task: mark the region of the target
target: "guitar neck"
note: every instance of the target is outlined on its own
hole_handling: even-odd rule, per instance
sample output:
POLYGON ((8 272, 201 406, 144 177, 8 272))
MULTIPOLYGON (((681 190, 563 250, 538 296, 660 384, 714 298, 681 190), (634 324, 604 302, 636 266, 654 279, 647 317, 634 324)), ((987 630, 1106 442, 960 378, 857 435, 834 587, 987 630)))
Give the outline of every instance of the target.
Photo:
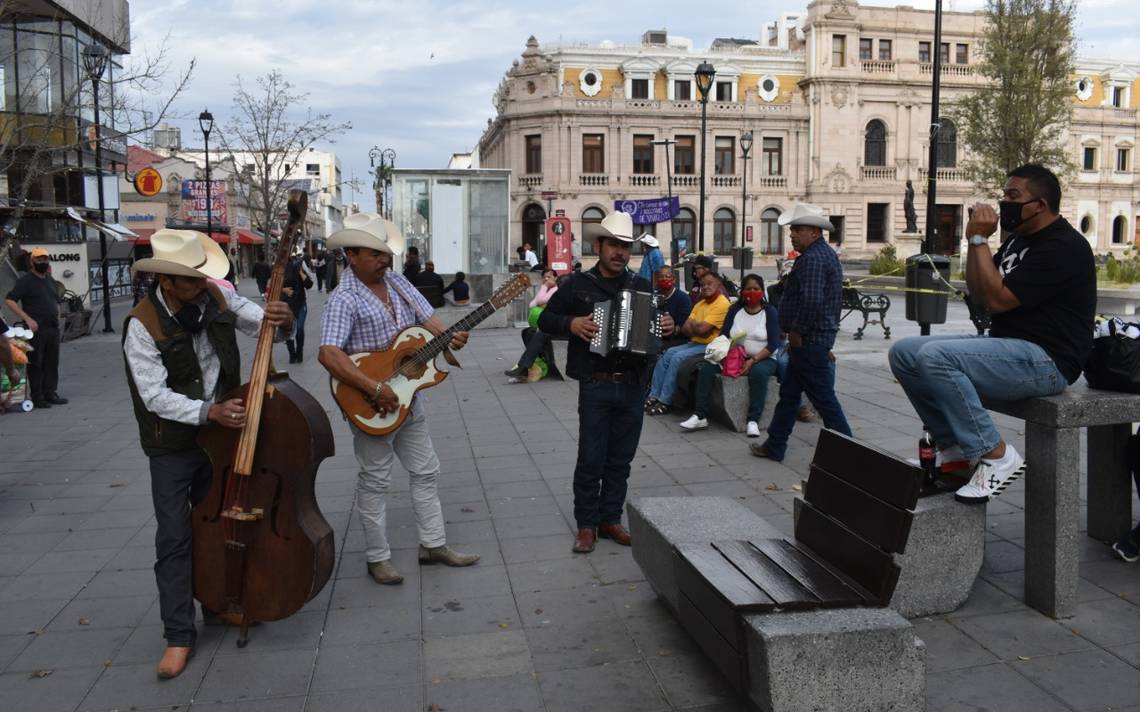
POLYGON ((447 347, 455 333, 463 331, 469 331, 497 310, 493 302, 489 301, 484 303, 433 339, 420 350, 425 361, 430 361, 440 354, 447 347))

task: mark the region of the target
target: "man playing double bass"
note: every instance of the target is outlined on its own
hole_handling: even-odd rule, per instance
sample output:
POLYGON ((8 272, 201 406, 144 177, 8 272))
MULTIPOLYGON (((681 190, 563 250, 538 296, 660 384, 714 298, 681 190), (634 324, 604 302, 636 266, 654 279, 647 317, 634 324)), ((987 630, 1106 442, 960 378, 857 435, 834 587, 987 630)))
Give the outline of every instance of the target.
MULTIPOLYGON (((375 214, 359 213, 345 218, 345 228, 329 237, 328 249, 343 248, 350 267, 328 300, 322 320, 319 360, 335 379, 363 392, 382 416, 400 409, 397 395, 385 382, 374 380, 357 367, 348 354, 388 350, 401 331, 418 323, 438 336, 447 329, 433 314, 432 307, 406 278, 391 269, 396 246, 404 241, 395 225, 375 214)), ((391 562, 391 550, 386 535, 386 498, 394 458, 398 458, 410 475, 411 495, 419 538, 419 562, 428 563, 440 562, 450 566, 469 566, 479 560, 477 555, 459 553, 446 546, 444 523, 437 485, 440 465, 432 444, 424 406, 415 396, 407 420, 395 431, 386 435, 371 435, 353 426, 354 449, 360 468, 357 487, 357 505, 365 535, 365 553, 368 573, 378 584, 399 585, 404 579, 391 562)), ((449 347, 457 351, 467 343, 467 331, 455 332, 449 347)))
MULTIPOLYGON (((158 281, 127 316, 122 333, 128 383, 139 428, 142 448, 149 458, 157 528, 155 573, 167 647, 156 671, 160 679, 178 677, 193 654, 196 635, 192 572, 191 508, 208 493, 213 465, 197 442, 200 427, 209 423, 236 429, 244 427, 246 414, 241 398, 217 402, 217 398, 242 384, 236 330, 256 338, 263 320, 277 328, 281 338, 292 329, 293 316, 285 302, 273 301, 262 308, 232 291, 207 281, 224 277, 230 265, 223 251, 213 240, 195 231, 162 229, 152 236, 153 257, 136 261, 132 270, 156 273, 158 281)), ((215 616, 203 609, 207 623, 215 616)))

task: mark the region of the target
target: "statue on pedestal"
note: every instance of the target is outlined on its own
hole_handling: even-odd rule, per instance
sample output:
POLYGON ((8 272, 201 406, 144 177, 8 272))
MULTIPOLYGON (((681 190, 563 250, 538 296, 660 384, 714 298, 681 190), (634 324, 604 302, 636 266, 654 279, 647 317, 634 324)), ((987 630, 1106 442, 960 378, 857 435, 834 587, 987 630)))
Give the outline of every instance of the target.
POLYGON ((906 185, 904 197, 904 210, 906 222, 906 228, 903 232, 910 233, 917 233, 917 214, 914 205, 914 190, 911 180, 907 179, 905 185, 906 185))

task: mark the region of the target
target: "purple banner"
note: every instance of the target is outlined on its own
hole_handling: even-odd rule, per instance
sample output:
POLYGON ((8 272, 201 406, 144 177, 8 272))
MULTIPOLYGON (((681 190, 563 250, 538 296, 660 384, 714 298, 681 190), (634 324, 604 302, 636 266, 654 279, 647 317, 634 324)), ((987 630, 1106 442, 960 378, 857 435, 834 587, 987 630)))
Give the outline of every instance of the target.
POLYGON ((635 224, 652 224, 669 221, 680 213, 679 197, 642 200, 626 200, 613 202, 615 209, 630 214, 635 224))

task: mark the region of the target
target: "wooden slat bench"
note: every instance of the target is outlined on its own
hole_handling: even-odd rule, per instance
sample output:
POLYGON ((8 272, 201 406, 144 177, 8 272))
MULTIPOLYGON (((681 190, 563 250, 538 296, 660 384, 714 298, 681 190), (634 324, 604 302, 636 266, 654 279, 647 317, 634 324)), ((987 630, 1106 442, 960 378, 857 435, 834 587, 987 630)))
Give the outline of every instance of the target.
POLYGON ((795 539, 760 539, 678 543, 674 571, 679 591, 677 613, 682 624, 738 691, 750 689, 746 616, 756 613, 887 606, 901 574, 893 556, 905 550, 922 480, 922 470, 894 456, 826 429, 820 435, 795 528, 795 539))

